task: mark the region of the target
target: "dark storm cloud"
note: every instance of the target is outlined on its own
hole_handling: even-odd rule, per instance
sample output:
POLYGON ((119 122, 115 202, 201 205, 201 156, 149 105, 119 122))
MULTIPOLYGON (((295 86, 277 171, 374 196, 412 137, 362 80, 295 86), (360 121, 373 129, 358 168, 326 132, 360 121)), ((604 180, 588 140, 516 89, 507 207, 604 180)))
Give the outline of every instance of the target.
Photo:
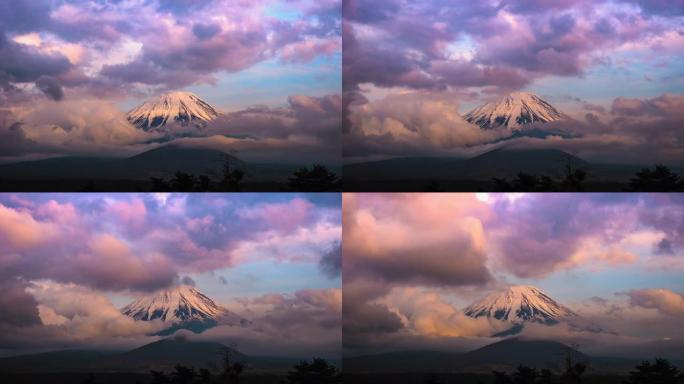
POLYGON ((64 93, 61 85, 57 79, 53 77, 49 76, 41 76, 35 82, 37 87, 47 96, 56 101, 61 101, 64 97, 64 93))
POLYGON ((672 247, 672 242, 666 238, 661 239, 656 245, 656 253, 659 254, 664 254, 673 255, 674 251, 672 247))
POLYGON ((193 32, 196 37, 200 39, 208 39, 214 36, 219 33, 221 29, 220 25, 216 24, 210 24, 197 23, 193 25, 193 32))
POLYGON ((187 276, 182 276, 184 277, 180 278, 180 283, 186 285, 195 286, 196 284, 194 280, 191 277, 187 276))
POLYGON ((6 29, 19 32, 27 32, 42 28, 50 23, 49 13, 51 9, 50 2, 42 0, 15 0, 0 2, 0 29, 4 26, 6 29))
POLYGON ((4 323, 12 326, 23 327, 40 324, 40 320, 37 307, 38 304, 33 296, 25 291, 29 284, 19 279, 10 277, 0 277, 3 279, 0 283, 0 289, 3 293, 0 296, 0 307, 4 309, 0 313, 0 323, 4 323))
POLYGON ((35 142, 28 138, 25 133, 20 122, 14 121, 11 115, 4 113, 0 110, 0 157, 7 156, 14 156, 23 154, 29 151, 35 146, 35 142))
POLYGON ((342 266, 341 245, 340 243, 336 243, 331 246, 330 250, 323 255, 320 260, 319 265, 324 274, 331 278, 339 277, 341 272, 342 266))
POLYGON ((8 38, 0 28, 0 58, 0 81, 5 80, 5 81, 22 83, 35 81, 42 76, 56 76, 66 72, 70 69, 71 65, 67 58, 59 54, 54 54, 48 55, 40 52, 33 47, 22 45, 8 39, 8 38))

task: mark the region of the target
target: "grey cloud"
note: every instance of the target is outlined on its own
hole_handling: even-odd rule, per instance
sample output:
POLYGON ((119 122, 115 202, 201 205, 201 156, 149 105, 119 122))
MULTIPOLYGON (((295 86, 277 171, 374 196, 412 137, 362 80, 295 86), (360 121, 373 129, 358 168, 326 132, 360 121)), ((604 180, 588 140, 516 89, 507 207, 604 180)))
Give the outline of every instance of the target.
POLYGON ((35 82, 37 87, 47 96, 56 101, 61 101, 64 97, 64 93, 61 85, 57 79, 53 77, 49 76, 41 76, 35 82))
POLYGON ((329 251, 323 254, 319 262, 319 267, 328 277, 333 278, 340 276, 341 271, 342 267, 341 244, 339 242, 332 245, 329 251))

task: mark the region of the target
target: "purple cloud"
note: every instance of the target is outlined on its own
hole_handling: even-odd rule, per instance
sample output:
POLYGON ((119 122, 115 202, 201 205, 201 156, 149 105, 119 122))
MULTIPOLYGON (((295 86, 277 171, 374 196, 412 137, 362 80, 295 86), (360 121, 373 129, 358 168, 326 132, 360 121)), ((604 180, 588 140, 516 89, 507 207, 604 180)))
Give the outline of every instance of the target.
POLYGON ((339 0, 326 1, 311 5, 308 1, 288 3, 303 14, 300 20, 283 19, 265 13, 259 1, 237 1, 216 0, 200 2, 189 1, 107 2, 90 3, 85 1, 53 2, 19 0, 10 4, 0 5, 0 22, 4 30, 0 44, 5 61, 0 68, 1 81, 14 83, 31 82, 42 75, 53 76, 64 73, 73 66, 72 80, 77 72, 82 77, 77 85, 67 81, 61 81, 63 86, 93 93, 113 83, 121 85, 147 84, 169 89, 200 83, 213 83, 219 73, 240 71, 265 60, 278 59, 288 62, 308 62, 320 55, 329 55, 339 52, 341 46, 340 29, 339 0), (34 42, 16 44, 6 38, 5 34, 14 38, 30 34, 34 42), (69 50, 73 53, 68 60, 62 60, 59 54, 44 54, 46 50, 57 52, 69 50), (139 44, 140 50, 135 56, 130 48, 132 43, 139 44), (41 52, 33 51, 31 45, 41 45, 41 52), (77 87, 86 83, 91 87, 77 87), (2 76, 4 71, 12 77, 2 76))
POLYGON ((174 196, 163 202, 150 195, 127 196, 119 198, 100 196, 37 198, 2 195, 0 199, 0 251, 1 279, 16 276, 31 280, 48 279, 63 283, 74 283, 98 289, 119 291, 132 290, 150 291, 173 284, 183 272, 204 272, 235 265, 243 261, 258 257, 294 262, 310 260, 314 265, 339 238, 339 223, 334 222, 334 209, 318 208, 306 199, 294 198, 281 202, 252 204, 239 209, 228 206, 218 207, 215 200, 197 196, 174 196), (226 226, 231 221, 239 221, 241 226, 226 226), (309 231, 310 235, 302 237, 299 231, 309 231), (283 250, 296 251, 295 257, 283 250), (280 245, 274 248, 274 241, 280 245))
MULTIPOLYGON (((583 74, 596 53, 609 46, 629 42, 637 43, 652 35, 661 35, 668 30, 668 21, 650 19, 638 12, 610 11, 599 7, 610 1, 592 2, 581 0, 547 1, 522 0, 506 2, 484 1, 475 3, 463 1, 433 1, 416 4, 400 1, 387 1, 381 6, 369 6, 360 1, 345 2, 342 15, 347 22, 344 27, 344 57, 345 91, 353 91, 359 84, 370 83, 384 87, 441 88, 451 85, 474 87, 492 85, 506 91, 512 88, 520 88, 538 78, 550 75, 571 76, 583 74), (471 81, 453 81, 453 76, 443 76, 445 68, 454 67, 453 73, 465 72, 475 76, 462 75, 471 81), (503 71, 501 77, 495 73, 479 75, 475 71, 486 71, 493 66, 489 71, 503 71), (452 56, 468 50, 472 53, 465 58, 452 56), (465 44, 465 48, 454 48, 451 44, 465 44)), ((675 18, 681 5, 676 3, 667 13, 664 2, 635 1, 645 11, 675 18)))

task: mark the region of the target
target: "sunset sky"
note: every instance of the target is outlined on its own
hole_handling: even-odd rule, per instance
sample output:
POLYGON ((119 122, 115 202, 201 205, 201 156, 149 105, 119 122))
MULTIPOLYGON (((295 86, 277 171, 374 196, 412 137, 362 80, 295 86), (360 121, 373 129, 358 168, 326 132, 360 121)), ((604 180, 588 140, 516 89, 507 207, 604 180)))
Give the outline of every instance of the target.
POLYGON ((190 282, 215 301, 253 322, 255 327, 248 329, 220 326, 195 337, 232 344, 243 353, 307 357, 320 355, 339 358, 341 331, 341 290, 340 269, 341 211, 339 194, 315 195, 277 194, 78 194, 74 195, 46 194, 0 195, 0 285, 3 292, 0 303, 0 356, 55 349, 94 348, 129 348, 157 340, 149 336, 151 325, 135 321, 120 314, 118 310, 139 296, 184 281, 190 282))
POLYGON ((0 160, 78 153, 98 153, 123 154, 142 151, 155 136, 138 130, 126 123, 124 113, 149 97, 168 91, 182 90, 194 92, 223 113, 251 110, 250 116, 238 115, 224 122, 224 134, 234 133, 237 125, 259 141, 255 143, 236 143, 236 147, 251 145, 246 151, 289 145, 335 148, 339 155, 339 143, 330 141, 331 131, 339 133, 341 74, 341 0, 220 0, 200 1, 178 0, 18 0, 0 4, 0 131, 0 147, 0 160), (316 131, 307 127, 317 121, 316 131), (293 134, 291 126, 299 127, 293 134))
POLYGON ((514 91, 533 92, 576 120, 570 124, 553 124, 554 128, 570 130, 583 136, 571 140, 558 137, 516 140, 522 145, 563 149, 594 159, 619 163, 649 160, 681 163, 681 131, 684 79, 681 69, 684 65, 684 1, 606 0, 539 1, 535 0, 484 1, 436 0, 423 1, 385 0, 378 2, 347 0, 343 8, 344 32, 343 79, 347 113, 344 155, 352 159, 422 154, 445 155, 473 155, 491 148, 491 143, 502 137, 465 123, 459 116, 482 104, 514 91))
POLYGON ((489 336, 497 331, 485 320, 466 317, 461 310, 491 292, 513 285, 523 284, 536 286, 605 331, 600 333, 573 330, 564 326, 528 326, 523 336, 555 340, 580 345, 583 352, 591 354, 648 357, 643 353, 682 358, 684 335, 680 325, 684 310, 684 199, 676 194, 441 194, 344 194, 343 201, 344 348, 350 355, 381 351, 427 349, 468 350, 500 340, 489 336))

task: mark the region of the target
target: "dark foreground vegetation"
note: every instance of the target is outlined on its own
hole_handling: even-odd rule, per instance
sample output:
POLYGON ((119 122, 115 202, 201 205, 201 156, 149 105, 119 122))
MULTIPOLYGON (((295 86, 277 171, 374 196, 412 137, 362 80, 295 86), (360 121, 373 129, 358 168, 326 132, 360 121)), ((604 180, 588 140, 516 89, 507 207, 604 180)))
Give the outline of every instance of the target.
POLYGON ((569 165, 560 176, 553 176, 528 172, 520 170, 514 177, 504 178, 493 178, 489 180, 463 179, 412 179, 366 180, 344 179, 344 190, 350 192, 359 191, 367 191, 390 192, 394 191, 423 192, 475 191, 484 192, 680 192, 684 191, 684 179, 667 167, 661 165, 657 165, 652 168, 644 168, 634 174, 630 179, 623 182, 613 181, 606 181, 594 178, 590 171, 584 168, 576 168, 569 165))
MULTIPOLYGON (((220 178, 213 178, 207 175, 195 175, 179 171, 175 173, 173 177, 168 179, 162 178, 151 178, 150 192, 236 192, 249 191, 248 186, 245 182, 245 173, 242 169, 232 168, 229 162, 225 162, 220 178)), ((341 182, 336 174, 330 171, 324 166, 316 164, 310 168, 300 168, 289 177, 287 183, 281 183, 278 187, 278 191, 289 192, 332 192, 341 190, 341 182)))
POLYGON ((664 359, 657 358, 654 362, 644 361, 627 374, 623 375, 592 374, 589 366, 583 363, 567 360, 565 369, 559 372, 520 365, 517 369, 512 372, 494 371, 490 374, 462 373, 442 373, 438 374, 420 373, 355 374, 345 374, 345 382, 359 384, 382 383, 409 384, 680 384, 684 383, 684 373, 664 359))
POLYGON ((342 383, 342 375, 338 368, 330 364, 325 359, 315 358, 310 361, 302 361, 294 366, 286 373, 280 374, 267 374, 250 371, 249 367, 240 362, 233 361, 226 355, 220 368, 213 370, 204 368, 198 369, 191 367, 177 364, 171 372, 157 371, 153 370, 148 373, 15 373, 0 373, 0 382, 4 384, 45 384, 49 383, 62 384, 333 384, 342 383))

